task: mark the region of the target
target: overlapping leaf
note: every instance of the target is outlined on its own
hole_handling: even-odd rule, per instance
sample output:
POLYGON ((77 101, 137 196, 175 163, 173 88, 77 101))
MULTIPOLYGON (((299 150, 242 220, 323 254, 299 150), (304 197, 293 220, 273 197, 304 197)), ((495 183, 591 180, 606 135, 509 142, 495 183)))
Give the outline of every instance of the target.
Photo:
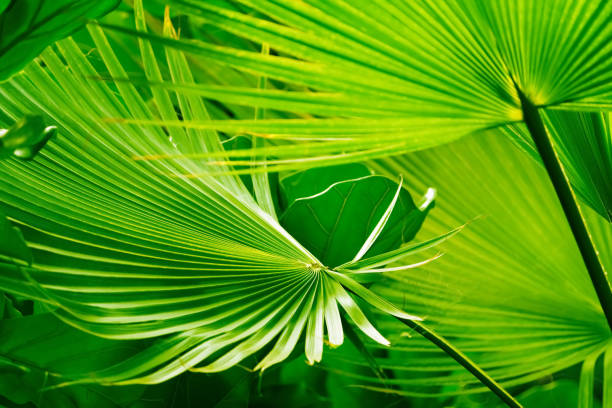
MULTIPOLYGON (((612 35, 612 6, 607 1, 495 1, 455 0, 450 2, 328 1, 291 2, 260 0, 240 0, 242 9, 223 2, 205 3, 189 0, 174 0, 173 7, 195 19, 255 42, 269 44, 276 52, 276 56, 263 56, 238 45, 222 46, 201 41, 152 39, 215 63, 283 81, 290 90, 262 90, 247 87, 159 83, 155 85, 226 102, 295 113, 305 119, 257 121, 235 120, 212 122, 162 122, 171 125, 249 133, 277 140, 292 139, 301 140, 300 147, 273 146, 261 151, 276 158, 268 162, 280 169, 354 161, 417 150, 448 142, 476 131, 521 121, 522 115, 515 85, 537 106, 588 110, 609 109, 612 90, 612 80, 609 54, 612 35)), ((580 166, 572 168, 572 182, 586 202, 607 218, 609 209, 602 206, 607 189, 584 191, 585 180, 610 177, 608 173, 580 166)), ((579 141, 565 133, 556 135, 563 139, 563 149, 572 157, 583 149, 579 141)), ((610 141, 608 137, 601 148, 593 153, 595 163, 609 162, 610 141)), ((579 122, 561 127, 563 131, 582 126, 579 122)))
MULTIPOLYGON (((603 353, 612 343, 611 334, 553 191, 542 169, 505 139, 491 133, 418 154, 376 162, 372 167, 381 172, 406 174, 406 185, 419 190, 432 183, 440 188, 439 209, 431 213, 423 231, 434 235, 461 219, 483 216, 461 234, 444 245, 445 257, 416 271, 406 270, 385 275, 391 280, 374 286, 375 291, 412 310, 419 310, 438 332, 444 333, 494 377, 508 387, 542 378, 577 364, 586 364, 583 401, 594 398, 594 388, 587 378, 594 375, 593 367, 586 363, 590 356, 604 359, 603 353)), ((327 359, 326 363, 333 371, 336 357, 347 367, 342 373, 353 378, 353 383, 403 395, 452 395, 456 393, 474 393, 482 390, 450 360, 403 326, 390 322, 385 326, 398 344, 378 359, 378 365, 391 374, 384 388, 376 376, 355 375, 351 367, 358 363, 341 355, 342 350, 327 359)), ((606 266, 610 268, 610 242, 612 231, 608 222, 586 208, 594 238, 606 266)))
MULTIPOLYGON (((109 383, 160 383, 189 369, 209 373, 227 369, 268 345, 273 345, 255 368, 262 369, 284 360, 304 336, 307 360, 314 362, 321 360, 325 331, 331 344, 342 344, 343 334, 338 304, 364 333, 382 343, 389 343, 372 325, 345 286, 375 307, 408 320, 413 318, 350 279, 329 271, 257 204, 237 175, 228 174, 226 165, 206 160, 198 162, 182 158, 167 162, 135 162, 132 157, 149 153, 169 154, 201 151, 224 155, 218 134, 211 130, 162 129, 156 126, 131 126, 102 122, 103 117, 156 117, 131 83, 116 82, 117 95, 106 83, 90 79, 98 74, 72 39, 57 42, 57 51, 48 48, 41 57, 46 69, 35 63, 0 88, 3 110, 8 117, 17 118, 28 112, 41 112, 49 121, 57 124, 63 137, 49 143, 33 161, 26 163, 8 159, 0 164, 0 201, 9 218, 20 227, 33 253, 34 265, 9 265, 1 271, 0 286, 3 290, 41 300, 56 309, 56 316, 79 329, 110 339, 152 339, 150 345, 116 365, 70 380, 109 383), (220 175, 191 178, 182 175, 212 170, 220 175)), ((126 76, 100 28, 93 25, 89 31, 111 76, 126 76)), ((200 98, 177 95, 182 118, 208 120, 208 112, 200 98)), ((169 48, 165 56, 171 76, 187 83, 192 78, 183 53, 169 48)), ((160 116, 171 121, 178 118, 166 89, 153 91, 153 99, 160 116)), ((147 43, 140 44, 149 78, 157 79, 161 72, 147 43)))
POLYGON ((0 81, 5 80, 22 69, 46 47, 56 41, 69 35, 87 23, 88 19, 99 18, 113 9, 120 3, 116 0, 102 0, 94 2, 83 0, 7 0, 6 4, 0 3, 0 81))
MULTIPOLYGON (((555 110, 545 110, 543 116, 547 129, 554 142, 557 152, 577 195, 594 210, 609 222, 612 222, 612 149, 609 113, 584 113, 555 110)), ((502 132, 510 137, 536 161, 540 161, 540 157, 526 128, 523 124, 516 124, 501 128, 502 132)))

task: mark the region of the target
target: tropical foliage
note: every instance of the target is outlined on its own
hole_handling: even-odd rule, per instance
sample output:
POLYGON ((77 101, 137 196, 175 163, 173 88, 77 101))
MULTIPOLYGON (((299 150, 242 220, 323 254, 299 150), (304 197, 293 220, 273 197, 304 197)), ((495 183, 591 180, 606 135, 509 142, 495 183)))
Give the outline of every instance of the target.
POLYGON ((0 405, 45 407, 302 406, 612 406, 612 292, 605 272, 612 269, 612 59, 612 4, 606 1, 556 0, 351 1, 193 0, 107 2, 4 0, 0 10, 0 160, 0 405))

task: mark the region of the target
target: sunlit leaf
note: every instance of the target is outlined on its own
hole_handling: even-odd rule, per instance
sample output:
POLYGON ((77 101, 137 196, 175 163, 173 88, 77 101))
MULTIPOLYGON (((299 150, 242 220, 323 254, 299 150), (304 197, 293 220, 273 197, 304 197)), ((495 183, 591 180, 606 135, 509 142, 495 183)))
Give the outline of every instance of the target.
MULTIPOLYGON (((240 177, 227 171, 232 166, 221 143, 225 140, 213 129, 167 130, 154 126, 134 126, 102 121, 101 117, 155 118, 158 113, 166 118, 210 120, 206 106, 198 97, 178 95, 178 115, 171 95, 163 90, 152 92, 159 112, 152 111, 135 86, 123 80, 110 84, 90 78, 99 76, 87 56, 70 38, 41 54, 45 67, 34 63, 2 86, 2 105, 7 117, 20 117, 24 112, 37 110, 54 121, 63 136, 42 150, 33 162, 5 161, 0 164, 0 198, 2 208, 22 231, 35 258, 31 267, 2 266, 1 289, 49 304, 60 319, 81 330, 114 341, 145 341, 144 345, 117 364, 65 377, 63 384, 97 383, 110 384, 158 384, 188 371, 211 372, 225 371, 262 350, 267 352, 255 367, 263 370, 287 358, 304 336, 311 336, 304 347, 313 363, 322 358, 323 322, 327 323, 329 341, 341 342, 342 334, 338 304, 363 331, 386 344, 353 297, 362 295, 347 292, 322 263, 256 203, 240 177), (195 151, 209 152, 220 158, 197 161, 178 156, 168 162, 132 160, 144 154, 189 154, 195 151), (316 310, 325 304, 322 315, 316 310)), ((98 55, 113 78, 127 75, 100 26, 88 27, 98 55)), ((166 57, 171 77, 189 83, 193 75, 182 51, 168 48, 166 57)), ((142 61, 147 61, 149 78, 159 78, 149 46, 141 41, 142 61)), ((363 288, 366 304, 384 310, 389 306, 363 288)), ((143 13, 136 1, 138 28, 144 30, 143 13)), ((174 36, 170 21, 166 19, 165 35, 174 36)))
MULTIPOLYGON (((543 116, 548 130, 554 141, 557 151, 578 196, 587 204, 608 221, 612 222, 612 162, 612 151, 609 113, 584 113, 555 110, 546 110, 543 116)), ((513 125, 501 130, 506 134, 513 138, 527 153, 537 161, 541 161, 539 155, 527 130, 524 125, 513 125)))

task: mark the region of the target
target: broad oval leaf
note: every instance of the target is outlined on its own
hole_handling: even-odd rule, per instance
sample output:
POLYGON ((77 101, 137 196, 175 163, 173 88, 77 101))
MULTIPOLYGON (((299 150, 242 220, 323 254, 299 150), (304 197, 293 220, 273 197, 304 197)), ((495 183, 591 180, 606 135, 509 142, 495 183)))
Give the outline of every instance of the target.
MULTIPOLYGON (((313 179, 318 179, 324 182, 338 180, 315 194, 294 199, 281 218, 281 224, 326 266, 333 268, 350 261, 359 251, 389 206, 398 188, 397 183, 385 177, 368 175, 353 179, 347 178, 367 172, 363 168, 351 166, 310 169, 294 179, 305 180, 308 187, 294 187, 288 192, 291 199, 296 192, 308 193, 321 185, 309 183, 313 179)), ((420 208, 415 205, 408 191, 401 189, 397 201, 383 230, 365 255, 372 256, 395 249, 404 243, 413 239, 420 228, 428 212, 433 207, 433 199, 420 208)))
POLYGON ((56 41, 69 35, 85 24, 88 20, 100 17, 112 10, 119 4, 119 0, 12 0, 0 14, 0 81, 5 80, 22 69, 45 48, 56 41))
POLYGON ((372 171, 366 166, 358 163, 350 163, 352 164, 341 165, 325 168, 327 169, 310 169, 303 171, 296 172, 288 176, 283 177, 280 181, 280 195, 281 205, 283 209, 287 209, 296 199, 314 195, 323 191, 333 184, 339 182, 368 176, 372 175, 372 171))

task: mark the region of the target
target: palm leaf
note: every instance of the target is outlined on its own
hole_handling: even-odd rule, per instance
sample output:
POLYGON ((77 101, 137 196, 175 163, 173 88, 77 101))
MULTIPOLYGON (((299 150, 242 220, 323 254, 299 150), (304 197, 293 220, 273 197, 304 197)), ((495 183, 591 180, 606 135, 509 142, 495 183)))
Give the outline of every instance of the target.
MULTIPOLYGON (((327 270, 256 203, 237 175, 228 174, 225 164, 199 163, 180 158, 171 162, 134 162, 132 157, 153 151, 162 154, 201 151, 222 154, 220 139, 215 130, 169 130, 167 135, 160 127, 130 126, 100 122, 99 117, 153 117, 153 113, 132 84, 116 82, 117 94, 105 83, 86 78, 99 75, 75 43, 70 39, 58 42, 56 50, 48 49, 40 56, 46 68, 34 63, 0 88, 3 108, 7 116, 15 119, 30 111, 43 112, 46 118, 56 124, 61 137, 51 143, 30 163, 5 160, 0 164, 1 206, 23 233, 35 259, 33 265, 5 264, 0 288, 46 302, 59 318, 81 330, 111 339, 155 339, 151 345, 122 362, 90 374, 76 375, 69 380, 124 384, 161 382, 188 370, 214 372, 227 369, 270 344, 276 342, 256 368, 263 369, 286 358, 306 332, 306 357, 313 362, 320 361, 323 348, 323 320, 327 325, 329 340, 341 344, 343 335, 339 322, 338 303, 365 334, 387 345, 387 340, 373 327, 344 285, 375 307, 405 319, 418 319, 397 309, 351 279, 327 270), (167 176, 201 172, 203 167, 223 174, 199 178, 171 177, 167 176)), ((94 25, 89 31, 109 74, 119 77, 126 76, 101 29, 94 25)), ((171 75, 189 82, 191 74, 181 52, 168 49, 167 60, 171 75)), ((206 107, 196 98, 178 99, 183 117, 208 118, 206 107)), ((169 119, 176 117, 165 90, 152 93, 160 113, 169 119)), ((143 41, 141 50, 151 78, 159 77, 151 49, 143 41)))
MULTIPOLYGON (((264 56, 246 50, 218 46, 200 41, 174 41, 148 36, 160 42, 238 69, 267 76, 291 83, 298 83, 323 92, 260 92, 241 103, 267 106, 274 109, 318 113, 325 107, 335 115, 369 117, 402 117, 418 115, 452 118, 479 118, 483 127, 520 120, 522 116, 513 80, 530 96, 529 89, 538 87, 541 95, 532 100, 539 106, 561 106, 566 102, 576 103, 584 98, 606 97, 610 91, 607 76, 605 52, 611 30, 606 17, 612 11, 607 3, 577 2, 563 2, 564 7, 555 7, 552 1, 533 6, 531 2, 484 3, 466 0, 440 4, 425 2, 349 2, 339 1, 281 2, 258 0, 246 0, 240 2, 261 14, 241 12, 223 3, 205 3, 181 0, 172 2, 178 10, 236 35, 261 43, 269 43, 281 56, 264 56), (564 64, 562 57, 575 57, 576 64, 564 64), (296 105, 285 105, 279 97, 295 101, 296 105), (566 22, 573 17, 571 34, 566 22), (562 42, 549 46, 556 38, 563 38, 562 42), (550 50, 542 56, 540 49, 550 50)), ((232 91, 204 89, 200 90, 220 99, 237 97, 232 91)))
MULTIPOLYGON (((153 36, 147 38, 229 67, 282 81, 308 87, 305 91, 263 90, 250 87, 155 83, 154 87, 169 87, 181 93, 196 94, 221 101, 319 117, 296 120, 198 122, 133 119, 131 123, 192 127, 251 134, 275 140, 274 145, 263 150, 273 171, 360 160, 423 149, 451 141, 476 131, 508 124, 515 130, 523 116, 519 93, 536 106, 586 110, 607 109, 611 89, 607 55, 612 28, 609 23, 612 9, 606 2, 568 1, 556 2, 478 2, 469 0, 432 4, 428 2, 309 2, 241 1, 245 11, 224 2, 204 3, 187 0, 175 0, 173 6, 193 19, 256 42, 270 44, 279 56, 262 56, 240 46, 236 48, 199 41, 173 41, 153 36), (300 148, 285 146, 281 141, 288 139, 300 141, 300 148), (363 118, 376 128, 364 127, 363 118)), ((606 218, 610 218, 609 187, 610 139, 605 125, 590 129, 579 119, 568 114, 559 123, 559 114, 547 126, 562 149, 561 156, 575 190, 585 202, 606 218), (598 133, 597 142, 567 133, 577 128, 598 133), (590 165, 578 155, 586 145, 591 152, 590 165)))
MULTIPOLYGON (((576 194, 588 205, 608 221, 612 221, 612 182, 609 176, 612 172, 612 157, 609 113, 590 113, 555 110, 545 110, 542 115, 547 129, 553 140, 557 151, 571 181, 576 194)), ((520 123, 501 128, 502 132, 510 137, 534 159, 540 162, 540 157, 525 126, 520 123)))
MULTIPOLYGON (((574 244, 553 191, 542 169, 508 141, 498 135, 488 134, 412 155, 382 160, 372 164, 372 168, 383 174, 403 173, 408 187, 418 189, 433 184, 439 187, 438 211, 433 211, 424 227, 427 234, 436 235, 458 220, 481 216, 459 235, 443 244, 445 256, 418 269, 386 273, 388 281, 377 284, 372 289, 383 297, 410 310, 417 310, 436 331, 442 332, 504 386, 511 387, 549 376, 568 367, 584 363, 583 400, 593 399, 594 391, 590 378, 595 375, 591 362, 612 344, 612 336, 574 244)), ((344 366, 343 374, 352 378, 355 384, 385 392, 417 396, 449 395, 482 392, 483 388, 459 370, 457 365, 429 344, 396 322, 388 321, 384 326, 394 344, 393 348, 377 359, 378 366, 394 374, 386 382, 395 388, 382 387, 377 377, 357 376, 352 368, 365 363, 346 359, 340 350, 327 358, 325 364, 330 370, 344 366)), ((588 214, 594 237, 606 266, 610 267, 610 224, 591 210, 588 214)), ((370 343, 371 354, 381 356, 375 345, 370 343)))

